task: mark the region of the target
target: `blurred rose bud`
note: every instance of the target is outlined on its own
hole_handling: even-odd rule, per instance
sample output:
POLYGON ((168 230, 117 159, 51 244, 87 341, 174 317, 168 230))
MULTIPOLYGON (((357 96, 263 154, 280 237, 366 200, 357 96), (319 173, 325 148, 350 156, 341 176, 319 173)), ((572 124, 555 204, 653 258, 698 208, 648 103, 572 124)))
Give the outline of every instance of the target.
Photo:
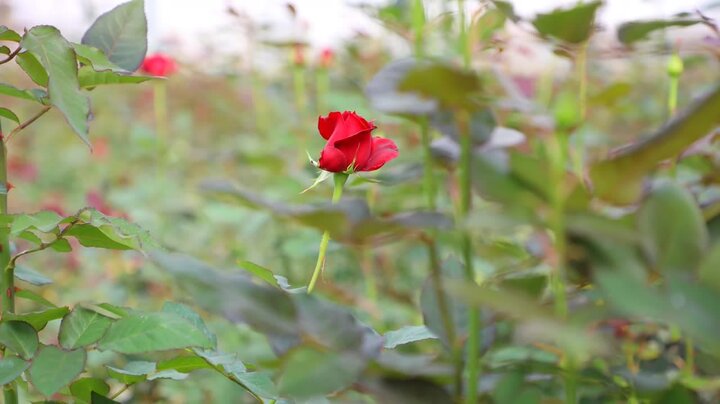
POLYGON ((145 58, 141 66, 141 70, 146 73, 155 76, 167 77, 175 73, 178 68, 177 64, 173 58, 167 55, 160 53, 156 53, 145 58))
POLYGON ((332 65, 334 58, 334 53, 332 49, 328 48, 324 48, 321 52, 320 57, 320 66, 324 68, 328 68, 332 65))
POLYGON ((298 43, 293 46, 293 64, 296 66, 302 66, 305 64, 304 53, 303 45, 298 43))

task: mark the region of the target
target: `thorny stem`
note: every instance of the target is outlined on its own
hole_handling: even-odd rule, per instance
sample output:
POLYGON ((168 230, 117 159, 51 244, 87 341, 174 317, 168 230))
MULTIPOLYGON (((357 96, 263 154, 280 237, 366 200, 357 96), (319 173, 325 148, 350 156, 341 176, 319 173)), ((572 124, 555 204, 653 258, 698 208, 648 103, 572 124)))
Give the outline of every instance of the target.
MULTIPOLYGON (((0 299, 3 318, 5 313, 14 313, 15 309, 14 268, 9 267, 10 257, 9 231, 0 231, 0 268, 4 268, 0 285, 0 291, 1 297, 0 299)), ((2 130, 0 126, 0 214, 4 215, 8 214, 7 162, 6 140, 1 137, 2 130)), ((4 402, 7 404, 14 404, 18 403, 18 393, 16 384, 12 382, 5 385, 3 390, 4 402)), ((3 357, 7 354, 6 348, 2 347, 3 357)))
MULTIPOLYGON (((324 265, 328 245, 330 237, 329 232, 325 230, 321 240, 317 262, 307 289, 307 293, 311 294, 315 286, 324 265)), ((335 204, 340 200, 343 191, 343 187, 349 176, 348 174, 340 173, 334 173, 334 189, 332 197, 332 203, 335 204)))
MULTIPOLYGON (((460 186, 461 196, 460 201, 459 220, 462 224, 467 218, 471 208, 472 196, 471 192, 472 150, 472 137, 470 131, 470 117, 468 111, 458 111, 458 127, 461 140, 460 173, 460 186)), ((480 333, 479 335, 480 322, 479 309, 474 307, 468 310, 468 336, 466 352, 466 361, 467 393, 464 402, 475 404, 478 400, 479 358, 480 333)), ((472 240, 469 231, 464 230, 462 237, 462 249, 466 281, 470 284, 475 284, 475 274, 473 264, 472 240)))

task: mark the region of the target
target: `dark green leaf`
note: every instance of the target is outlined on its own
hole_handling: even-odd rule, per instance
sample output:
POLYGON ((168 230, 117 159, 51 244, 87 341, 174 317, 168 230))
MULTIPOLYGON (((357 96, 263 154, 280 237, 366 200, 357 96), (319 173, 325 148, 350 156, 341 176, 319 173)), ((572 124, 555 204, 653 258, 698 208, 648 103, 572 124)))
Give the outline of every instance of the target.
POLYGON ((384 348, 391 349, 403 344, 430 339, 437 339, 438 337, 434 334, 425 326, 407 326, 396 330, 387 332, 384 336, 385 341, 384 348))
POLYGON ((73 311, 64 317, 61 323, 59 333, 59 341, 62 346, 67 349, 73 349, 85 346, 94 343, 100 339, 111 325, 112 320, 94 311, 78 307, 76 307, 73 311))
POLYGON ((147 21, 145 15, 143 0, 133 0, 122 4, 100 16, 85 33, 82 39, 82 44, 93 46, 101 50, 108 58, 112 62, 121 68, 130 71, 135 71, 140 65, 144 58, 147 51, 147 21))
POLYGON ((5 108, 0 108, 0 116, 13 121, 14 122, 19 124, 20 123, 19 119, 15 113, 9 109, 5 108))
POLYGON ((36 26, 26 32, 21 43, 24 48, 33 53, 44 67, 49 76, 48 91, 51 103, 63 113, 71 127, 86 144, 90 145, 87 135, 88 131, 89 102, 87 98, 80 90, 77 76, 78 70, 76 56, 69 42, 61 36, 60 32, 53 26, 36 26))
POLYGON ((92 393, 91 391, 91 400, 90 404, 120 404, 120 403, 104 396, 97 393, 93 391, 92 393))
POLYGON ((18 314, 6 313, 3 320, 15 320, 24 321, 30 324, 38 331, 43 330, 49 321, 59 319, 66 315, 70 311, 68 307, 61 307, 57 308, 52 308, 40 311, 18 314))
POLYGON ((47 87, 49 77, 47 71, 36 57, 30 52, 23 52, 18 54, 15 59, 17 63, 35 83, 43 87, 47 87))
POLYGON ((193 347, 211 348, 214 344, 205 333, 183 317, 173 313, 163 312, 159 313, 133 313, 116 321, 99 342, 99 348, 103 350, 110 350, 128 354, 193 347))
POLYGON ((572 8, 564 9, 559 9, 546 14, 538 14, 532 22, 540 34, 554 38, 572 44, 578 44, 587 41, 593 32, 596 13, 598 9, 602 4, 602 1, 594 1, 592 2, 579 4, 572 8))
POLYGON ((277 388, 267 373, 263 372, 230 372, 234 378, 238 380, 244 387, 256 395, 269 400, 274 400, 278 398, 277 388))
POLYGON ((21 375, 31 364, 18 357, 12 356, 6 356, 0 360, 0 385, 4 385, 9 383, 13 381, 21 375))
POLYGON ((29 371, 30 380, 35 387, 44 395, 48 397, 52 395, 75 379, 84 369, 86 355, 85 350, 65 351, 53 346, 43 346, 34 359, 29 371))
POLYGON ((373 107, 382 112, 390 114, 412 115, 425 115, 435 111, 438 107, 438 101, 422 97, 417 93, 413 92, 401 91, 400 86, 410 72, 422 64, 415 59, 402 59, 388 64, 375 75, 366 86, 365 92, 373 107))
POLYGON ((292 351, 285 365, 284 370, 279 382, 279 389, 281 394, 300 399, 305 399, 317 396, 323 396, 344 388, 356 381, 364 367, 364 362, 353 356, 340 354, 332 352, 321 352, 307 347, 292 351))
POLYGON ((72 383, 69 387, 71 394, 81 402, 87 403, 91 403, 91 396, 93 392, 104 396, 110 392, 110 387, 104 380, 96 378, 81 378, 72 383))
POLYGON ((709 236, 700 210, 691 194, 678 185, 672 184, 667 184, 654 189, 637 213, 638 227, 645 253, 655 267, 662 271, 684 271, 688 273, 693 273, 697 270, 708 243, 709 236))
POLYGON ((720 114, 716 114, 720 107, 720 84, 696 102, 689 108, 645 140, 635 144, 613 158, 598 162, 590 168, 590 176, 595 194, 604 200, 619 204, 629 204, 638 200, 642 193, 644 176, 655 168, 658 163, 664 160, 678 155, 690 145, 711 132, 720 122, 720 114))
POLYGON ((135 84, 158 78, 147 76, 139 76, 126 74, 110 71, 95 71, 91 66, 84 66, 79 69, 78 75, 80 87, 85 88, 94 87, 100 85, 123 84, 135 84))
POLYGON ((38 336, 36 330, 28 323, 20 321, 8 321, 0 323, 0 343, 25 359, 30 359, 34 356, 39 344, 38 336))
POLYGON ((475 73, 464 71, 449 65, 436 64, 424 64, 410 69, 398 85, 398 90, 405 92, 411 92, 416 93, 425 98, 435 100, 441 107, 452 109, 457 108, 471 110, 478 107, 476 99, 481 89, 481 84, 479 78, 475 73))
POLYGON ((658 20, 632 21, 621 24, 618 29, 617 36, 620 41, 625 44, 629 44, 646 39, 651 32, 671 27, 685 27, 704 22, 700 19, 693 19, 679 18, 672 20, 658 20))

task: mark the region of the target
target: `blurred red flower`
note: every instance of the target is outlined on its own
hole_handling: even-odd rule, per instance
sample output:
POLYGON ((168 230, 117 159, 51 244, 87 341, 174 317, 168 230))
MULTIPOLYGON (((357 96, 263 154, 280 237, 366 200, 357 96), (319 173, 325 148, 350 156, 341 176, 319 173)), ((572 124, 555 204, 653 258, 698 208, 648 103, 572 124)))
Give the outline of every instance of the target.
POLYGON ((354 112, 344 111, 346 112, 331 112, 325 117, 319 117, 318 124, 318 129, 321 135, 327 142, 322 151, 319 161, 319 168, 326 171, 338 173, 343 172, 372 171, 379 169, 386 163, 398 156, 398 149, 395 143, 390 139, 372 136, 375 125, 354 112))
POLYGON ((174 74, 178 68, 177 64, 173 58, 167 55, 160 53, 156 53, 146 57, 141 66, 141 70, 146 73, 155 76, 161 76, 165 77, 174 74))
POLYGON ((334 53, 332 49, 328 48, 324 48, 321 52, 320 57, 320 66, 324 68, 328 68, 332 65, 334 58, 334 53))

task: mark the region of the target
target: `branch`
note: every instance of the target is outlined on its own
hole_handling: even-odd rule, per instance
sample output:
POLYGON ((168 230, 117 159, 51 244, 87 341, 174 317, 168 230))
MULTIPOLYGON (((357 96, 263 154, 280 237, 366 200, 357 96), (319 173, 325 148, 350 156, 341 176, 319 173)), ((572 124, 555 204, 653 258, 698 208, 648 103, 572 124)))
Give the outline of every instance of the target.
POLYGON ((30 249, 25 250, 19 253, 12 257, 8 264, 7 268, 15 268, 16 262, 20 257, 44 250, 46 249, 64 237, 68 230, 81 221, 77 218, 69 223, 57 234, 55 239, 49 242, 41 243, 38 247, 30 249))
POLYGON ((21 46, 18 46, 13 52, 8 55, 5 59, 1 60, 0 61, 0 65, 3 64, 4 64, 12 60, 20 51, 22 49, 21 46))
POLYGON ((51 109, 51 106, 46 106, 35 115, 15 128, 9 133, 5 139, 7 143, 13 135, 21 131, 33 123, 43 115, 51 109))

